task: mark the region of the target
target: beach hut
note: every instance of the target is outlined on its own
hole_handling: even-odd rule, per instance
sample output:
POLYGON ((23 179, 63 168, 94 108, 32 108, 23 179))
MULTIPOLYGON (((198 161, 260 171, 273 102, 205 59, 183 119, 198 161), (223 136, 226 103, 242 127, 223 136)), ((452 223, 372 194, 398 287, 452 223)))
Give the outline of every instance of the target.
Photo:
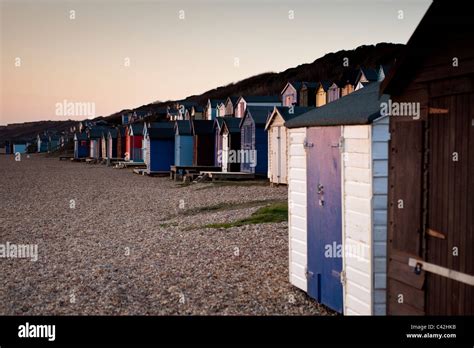
POLYGON ((302 85, 302 82, 288 82, 285 86, 281 92, 281 98, 282 106, 293 106, 291 105, 298 106, 299 104, 300 98, 299 98, 302 85))
POLYGON ((97 127, 92 127, 87 130, 87 133, 89 141, 89 158, 95 159, 97 160, 101 158, 102 156, 101 151, 102 149, 101 144, 101 140, 104 129, 103 127, 99 127, 95 126, 97 127))
POLYGON ((82 158, 86 158, 89 154, 89 140, 87 135, 86 132, 75 132, 74 135, 74 158, 77 159, 82 158))
POLYGON ((226 112, 225 101, 218 104, 216 108, 216 117, 221 117, 225 116, 226 112))
POLYGON ((316 107, 319 107, 324 105, 328 102, 327 93, 332 83, 328 81, 322 81, 318 83, 318 87, 316 89, 316 107))
POLYGON ((48 137, 44 136, 45 135, 38 134, 37 137, 37 152, 41 153, 43 152, 47 152, 48 150, 48 137))
MULTIPOLYGON (((222 136, 221 132, 222 126, 224 122, 225 117, 217 117, 214 121, 213 127, 214 131, 215 138, 214 142, 215 146, 214 155, 214 165, 217 166, 221 166, 222 164, 221 160, 222 156, 221 157, 222 149, 222 136)), ((232 118, 234 117, 229 116, 226 118, 232 118)))
POLYGON ((193 156, 194 152, 193 141, 192 126, 191 121, 187 120, 179 120, 175 122, 174 130, 175 132, 175 144, 174 142, 175 150, 175 166, 193 166, 193 156))
POLYGON ((222 149, 220 153, 220 161, 218 161, 222 167, 222 172, 240 172, 240 166, 239 155, 241 147, 240 119, 232 117, 226 117, 223 121, 220 132, 221 132, 222 142, 222 149))
POLYGON ((356 82, 358 75, 359 71, 355 69, 346 69, 343 73, 343 75, 339 83, 340 89, 340 96, 342 97, 347 95, 353 92, 355 88, 356 82))
POLYGON ((108 130, 107 135, 107 156, 105 156, 109 159, 118 158, 117 153, 118 148, 117 143, 118 136, 119 130, 116 128, 112 128, 108 130))
POLYGON ((218 115, 218 109, 219 105, 223 104, 225 100, 217 99, 208 99, 207 103, 204 109, 204 119, 209 120, 215 120, 218 115))
POLYGON ((145 161, 147 165, 147 169, 146 170, 148 174, 168 172, 170 171, 170 166, 174 165, 175 161, 175 139, 174 122, 159 122, 150 124, 146 129, 144 141, 147 143, 146 149, 146 156, 145 161))
POLYGON ((239 98, 240 97, 234 96, 232 96, 227 98, 224 104, 225 108, 225 113, 224 115, 220 114, 220 116, 233 116, 235 107, 239 98))
POLYGON ((60 136, 56 134, 52 134, 54 135, 49 135, 48 140, 48 152, 53 152, 57 150, 58 150, 60 143, 60 136))
POLYGON ((8 154, 12 154, 13 152, 13 142, 9 140, 5 141, 5 153, 8 154))
POLYGON ((340 87, 337 83, 333 82, 330 86, 327 93, 327 103, 332 102, 340 98, 340 87))
POLYGON ((241 132, 241 172, 267 176, 268 166, 268 138, 265 129, 266 122, 268 117, 273 110, 273 107, 265 106, 248 106, 244 116, 241 120, 240 124, 241 132))
POLYGON ((318 88, 319 84, 316 82, 302 82, 302 84, 299 93, 299 106, 304 107, 314 107, 316 104, 316 89, 318 88))
POLYGON ((143 162, 142 150, 143 132, 143 127, 144 127, 143 123, 134 123, 136 124, 131 124, 127 126, 126 131, 125 146, 125 150, 124 159, 134 162, 143 162))
POLYGON ((384 315, 386 306, 386 254, 388 143, 389 139, 388 116, 382 115, 380 105, 388 100, 387 95, 379 96, 379 82, 290 120, 284 124, 289 128, 289 175, 288 179, 289 195, 289 266, 291 283, 305 291, 318 302, 346 315, 384 315))
POLYGON ((313 109, 313 107, 299 107, 295 106, 283 107, 275 107, 267 121, 265 126, 268 136, 268 177, 271 183, 278 184, 287 184, 287 169, 288 147, 288 131, 284 124, 287 121, 313 109))
POLYGON ((101 158, 105 160, 109 158, 108 153, 109 155, 108 142, 109 131, 113 128, 106 128, 102 131, 101 140, 100 138, 101 154, 101 158))
POLYGON ((235 117, 239 118, 243 117, 248 106, 267 106, 265 107, 282 106, 280 96, 277 95, 273 96, 242 96, 237 100, 234 112, 235 117))
POLYGON ((127 131, 126 127, 120 126, 119 126, 115 129, 117 129, 117 150, 116 150, 118 159, 124 159, 125 157, 126 143, 126 131, 127 131))
POLYGON ((27 148, 28 144, 25 142, 19 141, 15 141, 13 144, 13 154, 17 154, 18 153, 23 154, 27 152, 27 148))
POLYGON ((358 75, 355 82, 355 90, 358 90, 371 83, 379 81, 379 73, 377 69, 371 68, 361 67, 359 70, 358 75))
POLYGON ((214 121, 202 120, 192 120, 191 125, 192 125, 193 143, 193 166, 214 166, 214 153, 215 149, 214 140, 215 136, 214 134, 213 127, 214 121))
POLYGON ((474 315, 474 259, 472 255, 474 230, 474 64, 472 25, 470 4, 463 2, 455 4, 435 0, 430 7, 406 45, 404 52, 383 83, 381 92, 391 94, 390 115, 390 142, 388 252, 388 315, 474 315))

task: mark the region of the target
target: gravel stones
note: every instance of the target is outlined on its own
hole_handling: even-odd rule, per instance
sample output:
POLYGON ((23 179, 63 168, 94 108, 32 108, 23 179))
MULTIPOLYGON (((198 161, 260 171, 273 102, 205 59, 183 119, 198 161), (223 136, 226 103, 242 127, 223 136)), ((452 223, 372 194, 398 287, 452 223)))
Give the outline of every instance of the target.
POLYGON ((227 229, 201 228, 207 224, 225 222, 247 217, 260 206, 249 203, 264 200, 286 200, 288 188, 263 185, 217 185, 206 183, 182 186, 166 178, 139 176, 126 169, 120 170, 100 165, 64 162, 38 155, 15 162, 13 157, 1 155, 0 160, 0 220, 0 243, 38 244, 38 261, 33 262, 27 259, 0 259, 0 315, 329 315, 333 315, 288 282, 288 234, 286 222, 235 227, 227 229), (208 210, 204 207, 226 205, 226 209, 208 210))

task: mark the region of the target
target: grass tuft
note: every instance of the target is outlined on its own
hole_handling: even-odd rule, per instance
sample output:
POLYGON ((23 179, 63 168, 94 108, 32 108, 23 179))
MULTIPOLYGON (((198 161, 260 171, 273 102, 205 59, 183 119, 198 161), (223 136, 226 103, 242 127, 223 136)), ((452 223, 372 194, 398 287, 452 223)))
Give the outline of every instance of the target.
POLYGON ((281 202, 277 203, 274 203, 260 208, 256 211, 249 217, 232 222, 224 223, 218 223, 206 225, 203 227, 212 228, 227 228, 236 227, 240 226, 253 224, 272 223, 282 222, 288 220, 288 206, 287 202, 281 202))

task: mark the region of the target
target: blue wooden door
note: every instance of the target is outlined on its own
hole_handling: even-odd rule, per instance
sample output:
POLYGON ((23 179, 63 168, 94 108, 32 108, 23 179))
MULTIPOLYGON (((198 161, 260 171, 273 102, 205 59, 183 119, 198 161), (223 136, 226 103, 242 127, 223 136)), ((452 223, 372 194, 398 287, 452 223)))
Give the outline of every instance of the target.
POLYGON ((308 233, 307 238, 308 266, 308 294, 319 302, 338 312, 342 312, 343 304, 343 293, 341 280, 342 262, 342 223, 341 200, 341 169, 339 145, 341 134, 341 127, 314 127, 307 130, 307 183, 308 187, 307 204, 308 209, 307 213, 308 233))

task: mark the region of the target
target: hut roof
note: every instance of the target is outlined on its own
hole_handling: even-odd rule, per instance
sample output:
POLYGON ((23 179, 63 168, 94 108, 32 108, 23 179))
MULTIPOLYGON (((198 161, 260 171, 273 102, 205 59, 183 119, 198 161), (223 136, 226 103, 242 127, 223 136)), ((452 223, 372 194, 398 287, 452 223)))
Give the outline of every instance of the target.
POLYGON ((169 124, 164 123, 159 126, 151 128, 148 130, 148 134, 151 140, 152 139, 174 139, 175 133, 173 128, 169 126, 169 124))
MULTIPOLYGON (((217 126, 219 130, 221 129, 226 119, 233 119, 236 117, 232 116, 219 116, 214 119, 213 129, 215 129, 217 126)), ((240 123, 240 119, 238 119, 239 121, 240 123)))
POLYGON ((79 140, 79 141, 83 140, 87 140, 88 138, 87 134, 84 132, 78 133, 80 132, 76 132, 75 135, 75 139, 79 140))
POLYGON ((309 89, 315 89, 319 86, 319 82, 302 82, 302 84, 301 88, 305 87, 309 89))
POLYGON ((108 134, 108 136, 111 136, 113 138, 117 138, 118 132, 119 131, 115 128, 111 128, 113 129, 109 129, 108 134))
POLYGON ((143 135, 143 127, 144 129, 143 123, 135 123, 130 125, 129 125, 134 135, 134 136, 138 136, 143 135))
POLYGON ((317 83, 317 88, 322 87, 324 91, 329 91, 327 90, 331 87, 332 83, 331 81, 323 80, 325 81, 321 81, 317 83))
POLYGON ((270 126, 272 119, 276 116, 274 115, 278 114, 283 118, 285 122, 296 117, 305 113, 315 108, 313 107, 303 107, 293 106, 292 108, 283 106, 275 106, 273 111, 272 113, 268 118, 265 129, 266 129, 270 126))
POLYGON ((368 86, 352 93, 337 100, 309 111, 284 123, 286 127, 291 128, 318 126, 354 125, 361 124, 368 124, 372 122, 380 116, 381 107, 380 104, 388 101, 388 95, 379 96, 379 91, 380 83, 370 83, 368 86))
POLYGON ((212 108, 218 107, 216 106, 222 103, 225 103, 225 100, 219 99, 211 99, 209 100, 212 108))
POLYGON ((242 121, 238 118, 232 117, 228 117, 224 119, 223 122, 230 133, 240 133, 240 121, 242 121))
POLYGON ((272 95, 274 96, 242 96, 241 98, 245 100, 248 103, 277 103, 281 101, 280 98, 280 96, 276 95, 272 95))
POLYGON ((287 89, 288 85, 289 85, 293 86, 296 90, 298 93, 301 88, 303 83, 304 82, 296 81, 289 81, 285 86, 281 92, 279 93, 282 94, 287 89))
POLYGON ((377 81, 378 79, 378 73, 375 69, 371 68, 361 67, 360 70, 364 75, 368 81, 377 81))
POLYGON ((205 135, 212 134, 214 133, 213 129, 214 121, 208 120, 194 120, 193 119, 192 124, 193 135, 205 135))
POLYGON ((243 116, 240 123, 240 127, 241 127, 245 119, 249 114, 252 119, 253 119, 255 124, 258 125, 265 125, 268 118, 274 107, 272 106, 248 106, 245 113, 244 118, 243 116))
POLYGON ((188 120, 179 120, 175 121, 175 132, 177 129, 177 133, 180 135, 192 135, 192 131, 191 122, 188 120))
POLYGON ((239 98, 238 96, 231 96, 227 98, 225 102, 226 104, 229 100, 234 106, 235 104, 239 98))
POLYGON ((107 129, 106 127, 91 127, 88 134, 89 138, 101 138, 104 131, 108 130, 107 129))

